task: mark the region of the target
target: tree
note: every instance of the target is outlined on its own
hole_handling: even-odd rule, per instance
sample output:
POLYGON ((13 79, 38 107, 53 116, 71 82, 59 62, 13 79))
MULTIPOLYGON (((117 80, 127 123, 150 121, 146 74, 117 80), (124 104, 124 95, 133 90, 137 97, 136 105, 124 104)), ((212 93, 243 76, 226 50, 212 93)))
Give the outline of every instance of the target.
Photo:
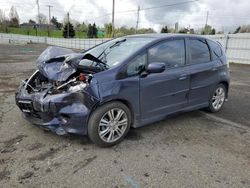
POLYGON ((81 25, 81 31, 86 33, 88 29, 87 25, 83 22, 81 25))
POLYGON ((58 22, 57 18, 53 16, 51 20, 51 23, 56 26, 57 29, 61 30, 61 29, 63 25, 62 23, 58 22))
POLYGON ((92 27, 93 35, 92 39, 93 38, 97 38, 98 29, 97 28, 95 22, 92 27))
POLYGON ((213 27, 212 29, 212 26, 208 25, 207 24, 201 32, 202 35, 213 35, 217 32, 216 31, 213 27))
POLYGON ((5 19, 5 16, 3 11, 0 9, 0 24, 4 24, 3 23, 5 19))
POLYGON ((239 33, 249 33, 250 31, 250 25, 242 25, 239 31, 239 33))
POLYGON ((211 35, 215 35, 216 34, 216 30, 213 28, 211 32, 211 35))
POLYGON ((234 32, 234 34, 239 33, 239 32, 241 29, 240 25, 234 32))
MULTIPOLYGON (((127 35, 131 35, 135 34, 135 32, 138 34, 152 33, 156 33, 155 32, 152 28, 141 28, 136 31, 135 28, 131 27, 129 28, 125 26, 123 26, 119 28, 116 28, 115 33, 116 33, 116 37, 119 37, 127 35)), ((112 37, 111 36, 112 33, 108 33, 110 34, 110 36, 107 36, 107 33, 105 33, 106 35, 106 37, 112 37)), ((110 31, 112 31, 112 25, 110 25, 111 29, 110 27, 110 31)), ((106 29, 105 29, 106 31, 108 30, 106 29)))
POLYGON ((111 38, 112 36, 112 24, 110 23, 106 23, 105 25, 104 23, 105 33, 105 37, 107 38, 111 38))
POLYGON ((36 24, 36 22, 34 20, 30 19, 28 23, 32 24, 36 24))
POLYGON ((89 38, 93 38, 93 28, 91 24, 88 24, 87 37, 89 38))
POLYGON ((19 17, 15 7, 13 6, 12 6, 9 13, 9 26, 12 27, 19 27, 19 17))
POLYGON ((46 24, 47 22, 47 18, 44 14, 40 13, 40 14, 36 16, 38 21, 38 24, 46 24))
POLYGON ((190 31, 186 28, 183 28, 179 30, 179 33, 181 33, 185 34, 189 32, 190 31))
POLYGON ((166 26, 161 29, 161 33, 169 33, 168 27, 166 26))
POLYGON ((63 37, 66 38, 73 38, 75 36, 75 32, 74 27, 70 22, 66 22, 64 25, 63 32, 63 37))
POLYGON ((75 30, 79 32, 87 33, 88 29, 88 26, 83 22, 82 24, 78 23, 76 25, 75 30))

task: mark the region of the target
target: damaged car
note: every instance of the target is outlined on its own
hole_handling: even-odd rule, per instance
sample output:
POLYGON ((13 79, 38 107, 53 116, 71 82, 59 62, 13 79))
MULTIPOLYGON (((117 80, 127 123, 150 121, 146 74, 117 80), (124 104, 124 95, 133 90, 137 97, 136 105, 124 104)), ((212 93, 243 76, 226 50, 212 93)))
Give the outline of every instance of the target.
POLYGON ((146 34, 148 35, 135 35, 118 38, 105 42, 86 51, 78 52, 60 47, 50 46, 36 60, 37 70, 26 80, 22 82, 15 95, 16 103, 25 118, 32 123, 54 132, 59 135, 71 133, 86 135, 95 143, 101 146, 111 146, 120 142, 126 135, 131 127, 135 128, 161 120, 174 113, 206 108, 212 112, 218 112, 222 107, 228 96, 229 80, 228 66, 225 54, 220 44, 214 41, 199 36, 189 35, 146 34))

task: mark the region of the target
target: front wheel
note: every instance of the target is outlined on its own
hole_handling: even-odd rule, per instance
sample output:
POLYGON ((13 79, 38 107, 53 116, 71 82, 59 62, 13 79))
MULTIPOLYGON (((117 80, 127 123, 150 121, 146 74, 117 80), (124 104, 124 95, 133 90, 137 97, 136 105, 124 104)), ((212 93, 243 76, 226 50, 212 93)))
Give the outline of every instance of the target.
POLYGON ((93 112, 89 120, 88 125, 88 135, 91 140, 96 144, 100 146, 105 147, 112 146, 119 143, 125 137, 129 130, 131 122, 131 115, 130 111, 127 106, 120 102, 111 102, 99 107, 93 112))
POLYGON ((224 85, 222 84, 218 84, 220 85, 217 85, 209 101, 209 105, 208 110, 211 112, 216 112, 220 111, 222 107, 224 104, 226 97, 226 89, 224 85))

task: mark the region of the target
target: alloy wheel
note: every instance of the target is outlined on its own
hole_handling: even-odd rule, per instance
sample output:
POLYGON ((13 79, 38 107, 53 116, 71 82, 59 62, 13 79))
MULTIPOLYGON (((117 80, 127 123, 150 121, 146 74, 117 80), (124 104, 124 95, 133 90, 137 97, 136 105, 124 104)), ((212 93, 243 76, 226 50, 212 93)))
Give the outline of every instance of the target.
POLYGON ((212 98, 212 105, 215 110, 219 110, 222 106, 225 100, 225 92, 223 88, 222 87, 218 87, 215 91, 212 98))
POLYGON ((102 117, 99 123, 98 132, 99 136, 104 142, 108 142, 109 143, 114 142, 121 138, 125 132, 128 125, 128 119, 127 115, 124 110, 123 110, 119 108, 113 108, 106 112, 102 117))

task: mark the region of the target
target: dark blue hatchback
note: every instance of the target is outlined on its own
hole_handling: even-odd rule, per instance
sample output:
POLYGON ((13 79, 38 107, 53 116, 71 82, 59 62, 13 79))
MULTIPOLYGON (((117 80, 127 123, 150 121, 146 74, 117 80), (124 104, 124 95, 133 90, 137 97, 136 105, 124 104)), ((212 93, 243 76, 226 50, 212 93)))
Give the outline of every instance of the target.
POLYGON ((150 34, 129 36, 113 39, 81 53, 75 53, 71 50, 57 47, 50 47, 41 54, 37 61, 38 70, 28 79, 23 82, 16 93, 16 102, 26 119, 33 123, 62 135, 68 133, 74 133, 86 135, 95 143, 101 146, 111 146, 120 142, 125 136, 131 127, 135 128, 161 120, 174 113, 206 108, 213 113, 220 110, 228 96, 229 82, 229 74, 226 56, 220 44, 209 39, 193 35, 182 35, 150 34))

